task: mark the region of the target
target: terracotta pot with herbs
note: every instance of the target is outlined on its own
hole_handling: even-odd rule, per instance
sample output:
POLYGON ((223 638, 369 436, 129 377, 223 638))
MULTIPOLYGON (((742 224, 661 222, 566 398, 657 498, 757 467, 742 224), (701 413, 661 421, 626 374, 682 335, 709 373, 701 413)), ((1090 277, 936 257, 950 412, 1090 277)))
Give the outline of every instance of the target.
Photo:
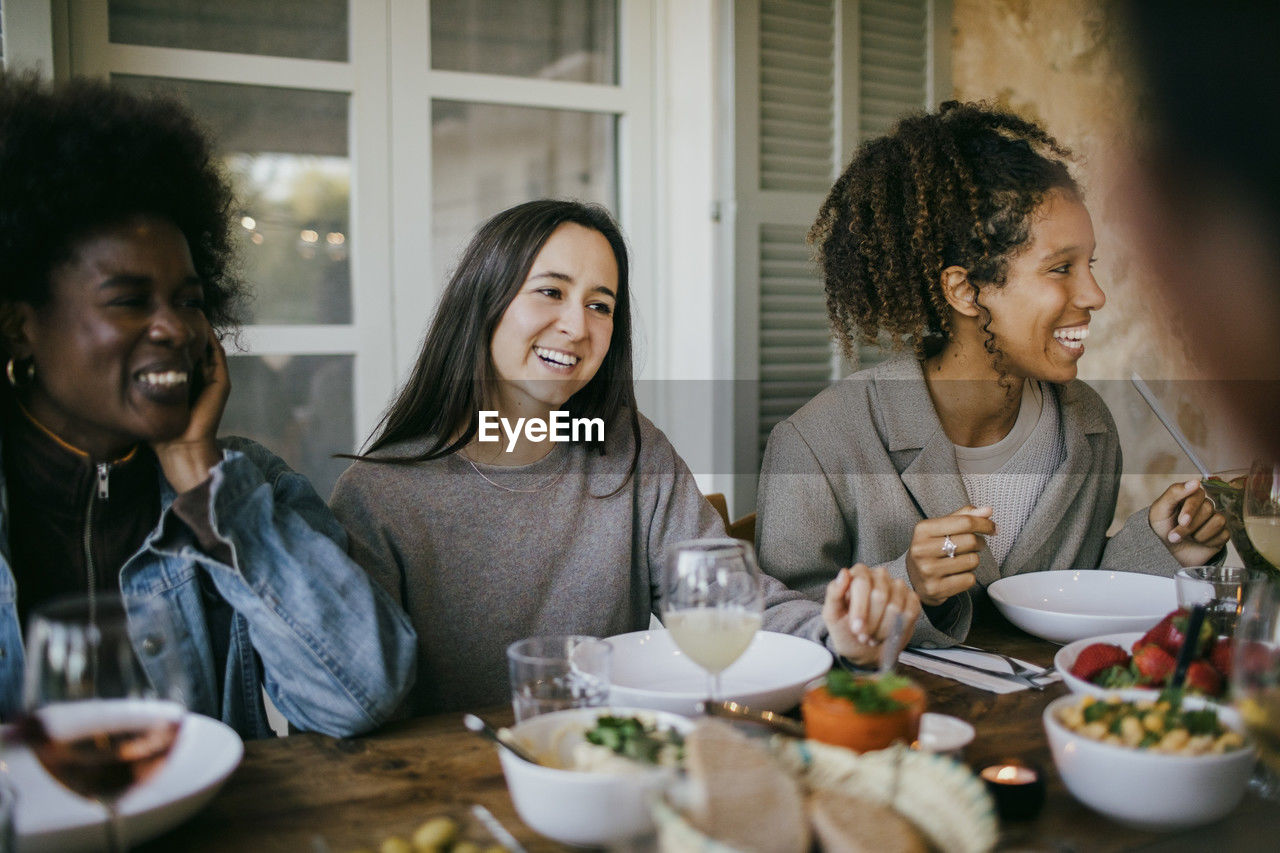
POLYGON ((862 752, 885 748, 900 740, 908 744, 916 740, 926 703, 924 691, 907 677, 894 674, 878 676, 855 676, 842 670, 831 670, 824 683, 810 688, 802 699, 801 710, 808 738, 862 752))

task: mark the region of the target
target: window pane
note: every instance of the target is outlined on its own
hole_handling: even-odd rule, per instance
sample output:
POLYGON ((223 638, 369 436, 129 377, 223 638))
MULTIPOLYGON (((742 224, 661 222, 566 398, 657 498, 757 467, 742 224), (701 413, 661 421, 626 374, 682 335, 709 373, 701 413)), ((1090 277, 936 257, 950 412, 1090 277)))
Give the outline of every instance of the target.
POLYGON ((337 61, 345 62, 348 58, 348 0, 223 0, 111 0, 108 13, 109 39, 112 43, 337 61))
POLYGON ((220 428, 221 435, 240 435, 259 442, 283 458, 293 468, 308 477, 322 498, 327 499, 337 478, 349 464, 349 460, 331 458, 335 453, 351 453, 356 443, 353 414, 353 356, 235 356, 228 359, 233 389, 220 428))
POLYGON ((472 232, 484 219, 516 203, 543 197, 563 197, 598 203, 617 211, 616 154, 616 116, 584 112, 435 101, 432 108, 433 256, 437 282, 442 284, 472 232))
POLYGON ((617 0, 431 0, 431 64, 437 69, 608 84, 616 83, 617 0))
POLYGON ((253 285, 254 299, 248 311, 250 322, 266 324, 343 324, 351 322, 350 263, 350 165, 347 148, 349 95, 338 93, 113 75, 113 84, 135 91, 161 90, 181 97, 213 132, 236 191, 239 250, 246 279, 253 285))

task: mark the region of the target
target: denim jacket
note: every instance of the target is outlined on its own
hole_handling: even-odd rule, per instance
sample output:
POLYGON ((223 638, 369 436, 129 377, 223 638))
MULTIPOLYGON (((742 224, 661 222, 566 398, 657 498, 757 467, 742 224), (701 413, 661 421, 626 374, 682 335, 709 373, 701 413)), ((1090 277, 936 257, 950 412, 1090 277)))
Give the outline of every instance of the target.
MULTIPOLYGON (((247 739, 271 736, 262 699, 262 687, 294 727, 346 737, 372 728, 388 718, 413 683, 417 640, 405 614, 346 554, 347 535, 307 480, 269 451, 246 438, 223 439, 223 459, 211 472, 210 522, 232 557, 228 565, 201 551, 193 533, 170 510, 176 494, 159 471, 162 509, 158 524, 120 571, 120 590, 128 604, 157 599, 170 614, 178 636, 179 656, 192 682, 187 700, 190 710, 222 720, 247 739), (218 670, 215 644, 225 651, 225 668, 218 670)), ((8 492, 0 469, 0 716, 10 716, 20 708, 24 654, 16 603, 17 589, 10 561, 8 492)), ((130 628, 143 665, 157 650, 143 623, 130 628)))

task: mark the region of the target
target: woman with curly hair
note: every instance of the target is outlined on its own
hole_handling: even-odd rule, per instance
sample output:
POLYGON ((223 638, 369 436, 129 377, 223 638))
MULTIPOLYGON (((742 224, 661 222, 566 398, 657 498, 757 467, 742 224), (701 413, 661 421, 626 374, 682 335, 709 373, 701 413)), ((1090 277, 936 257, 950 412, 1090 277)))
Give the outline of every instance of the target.
MULTIPOLYGON (((573 201, 543 198, 499 212, 478 228, 447 285, 413 371, 360 459, 340 477, 330 502, 353 539, 353 554, 408 611, 420 638, 419 678, 408 707, 415 714, 496 705, 510 696, 505 648, 516 640, 541 634, 611 635, 645 629, 657 608, 665 548, 685 539, 725 536, 724 526, 666 436, 637 410, 633 385, 628 254, 621 232, 606 209, 573 201), (560 443, 534 438, 526 431, 488 441, 480 418, 487 411, 513 425, 519 418, 548 422, 554 410, 603 423, 603 434, 560 443)), ((895 610, 912 625, 920 605, 905 584, 857 566, 823 583, 824 608, 766 578, 764 628, 806 636, 861 664, 875 661, 895 610)))
MULTIPOLYGON (((121 594, 127 602, 155 598, 179 627, 181 660, 193 686, 186 700, 193 711, 224 720, 246 738, 269 736, 262 687, 293 726, 340 736, 366 731, 390 715, 413 679, 415 637, 403 612, 347 557, 345 533, 307 481, 270 452, 248 440, 215 436, 230 390, 226 357, 215 330, 231 330, 243 285, 230 270, 230 192, 194 119, 175 101, 140 99, 96 82, 78 81, 51 90, 32 77, 0 77, 0 320, 0 356, 7 378, 0 386, 0 598, 0 718, 18 711, 24 661, 21 629, 34 607, 63 594, 121 594)), ((146 625, 134 625, 135 645, 145 648, 146 625)))
POLYGON ((941 646, 965 638, 984 587, 1003 576, 1036 570, 1103 567, 1167 574, 1212 560, 1228 540, 1224 522, 1195 481, 1174 484, 1108 540, 1119 484, 1122 458, 1114 421, 1099 395, 1075 376, 1093 314, 1106 300, 1091 271, 1095 244, 1091 219, 1065 162, 1068 152, 1038 126, 992 107, 948 102, 935 113, 904 118, 889 135, 865 143, 831 190, 810 233, 824 281, 832 329, 848 356, 859 341, 908 344, 914 352, 855 374, 827 389, 772 431, 764 459, 757 509, 761 566, 790 586, 813 594, 837 567, 856 561, 886 566, 891 575, 908 580, 925 606, 913 640, 941 646))

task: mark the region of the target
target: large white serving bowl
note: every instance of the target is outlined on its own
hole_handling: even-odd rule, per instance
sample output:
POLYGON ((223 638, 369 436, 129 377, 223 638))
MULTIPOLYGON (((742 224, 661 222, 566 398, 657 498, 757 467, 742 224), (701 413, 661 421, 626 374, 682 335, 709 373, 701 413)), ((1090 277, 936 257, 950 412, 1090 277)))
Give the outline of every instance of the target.
MULTIPOLYGON (((499 748, 499 757, 516 811, 524 822, 538 832, 564 844, 601 847, 622 843, 653 831, 650 799, 662 791, 675 777, 675 768, 641 768, 634 774, 583 772, 532 764, 514 756, 509 750, 499 748)), ((685 734, 694 726, 691 720, 674 714, 614 706, 559 711, 526 719, 510 729, 513 736, 537 757, 552 755, 558 763, 568 763, 573 749, 599 716, 651 716, 659 729, 675 729, 685 734)))
MULTIPOLYGON (((1242 799, 1257 753, 1250 747, 1219 754, 1184 756, 1163 754, 1100 742, 1071 731, 1057 719, 1061 708, 1083 701, 1081 695, 1069 694, 1052 701, 1043 712, 1043 722, 1055 764, 1068 791, 1087 806, 1119 822, 1139 829, 1159 831, 1177 830, 1209 823, 1227 815, 1242 799)), ((1241 732, 1240 717, 1230 708, 1216 706, 1221 722, 1241 732)), ((1189 697, 1183 700, 1187 708, 1204 707, 1209 702, 1189 697)), ((1123 690, 1118 694, 1129 699, 1141 698, 1123 690)))
MULTIPOLYGON (((185 714, 179 736, 165 765, 157 775, 123 797, 119 804, 122 837, 132 847, 181 823, 204 807, 239 763, 244 749, 238 734, 219 721, 193 713, 185 714)), ((0 781, 6 778, 20 793, 16 812, 17 850, 23 853, 94 851, 105 849, 105 811, 95 804, 71 793, 50 777, 25 745, 6 745, 0 756, 0 781)))
MULTIPOLYGON (((1108 689, 1076 677, 1070 671, 1083 649, 1096 643, 1119 646, 1131 656, 1134 643, 1142 637, 1144 632, 1123 632, 1121 633, 1100 635, 1079 640, 1068 644, 1059 649, 1054 658, 1054 666, 1064 682, 1072 693, 1092 695, 1096 697, 1104 697, 1118 692, 1114 689, 1108 689)), ((1123 689, 1125 694, 1151 699, 1155 699, 1159 693, 1157 689, 1132 687, 1123 689)))
POLYGON ((1065 643, 1102 634, 1148 630, 1178 606, 1173 578, 1135 573, 1098 570, 1056 570, 1015 575, 998 580, 987 586, 987 593, 1003 615, 1022 630, 1053 642, 1065 643))
MULTIPOLYGON (((612 636, 608 640, 613 647, 610 701, 616 704, 655 709, 690 716, 698 714, 698 704, 708 698, 706 672, 681 652, 664 628, 612 636)), ((804 638, 760 630, 742 656, 721 674, 721 698, 742 703, 759 710, 786 711, 798 705, 807 684, 830 670, 833 658, 825 647, 804 638)))

